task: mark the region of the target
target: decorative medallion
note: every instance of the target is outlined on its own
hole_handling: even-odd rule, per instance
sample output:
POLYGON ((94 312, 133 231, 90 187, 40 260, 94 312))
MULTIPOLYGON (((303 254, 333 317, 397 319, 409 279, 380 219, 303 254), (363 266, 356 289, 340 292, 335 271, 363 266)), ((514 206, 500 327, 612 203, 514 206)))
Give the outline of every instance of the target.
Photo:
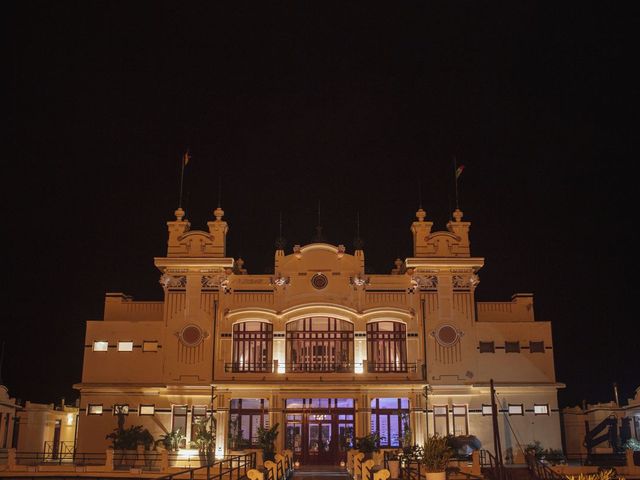
POLYGON ((311 283, 314 288, 319 289, 324 289, 328 284, 328 279, 324 274, 318 273, 319 274, 314 274, 311 279, 311 283))
POLYGON ((457 343, 460 337, 460 332, 456 328, 451 325, 446 324, 439 327, 436 331, 434 336, 436 340, 440 345, 444 347, 448 347, 452 346, 457 343))
POLYGON ((179 334, 179 339, 185 346, 194 347, 198 345, 203 341, 204 337, 204 333, 201 328, 193 324, 189 324, 182 329, 179 334))

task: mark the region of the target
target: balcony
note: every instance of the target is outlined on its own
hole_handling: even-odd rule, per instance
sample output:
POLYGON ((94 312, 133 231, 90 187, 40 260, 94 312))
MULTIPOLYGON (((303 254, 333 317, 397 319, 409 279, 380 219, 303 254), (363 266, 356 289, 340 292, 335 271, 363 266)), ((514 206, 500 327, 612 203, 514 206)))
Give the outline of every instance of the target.
POLYGON ((225 363, 225 373, 277 373, 281 374, 288 373, 355 373, 360 374, 364 372, 377 374, 384 373, 415 373, 417 370, 417 363, 368 363, 366 360, 361 363, 348 363, 344 362, 334 363, 324 363, 320 362, 312 363, 279 363, 276 359, 271 363, 225 363))

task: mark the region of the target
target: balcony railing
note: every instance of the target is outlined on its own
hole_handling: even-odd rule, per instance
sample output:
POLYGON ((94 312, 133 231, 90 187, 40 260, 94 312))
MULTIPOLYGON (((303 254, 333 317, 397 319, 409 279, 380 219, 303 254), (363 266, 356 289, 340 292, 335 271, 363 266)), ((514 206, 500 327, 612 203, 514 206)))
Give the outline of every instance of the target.
POLYGON ((225 372, 228 373, 361 373, 365 372, 372 373, 401 373, 416 372, 417 368, 416 363, 370 363, 366 362, 360 363, 339 362, 333 363, 322 362, 308 363, 297 362, 285 363, 281 363, 275 361, 272 363, 225 363, 225 372))
POLYGON ((256 363, 237 362, 233 363, 225 363, 225 372, 240 373, 272 373, 274 370, 274 363, 256 363))
POLYGON ((397 373, 416 372, 416 363, 396 362, 391 363, 367 363, 367 371, 370 373, 397 373))

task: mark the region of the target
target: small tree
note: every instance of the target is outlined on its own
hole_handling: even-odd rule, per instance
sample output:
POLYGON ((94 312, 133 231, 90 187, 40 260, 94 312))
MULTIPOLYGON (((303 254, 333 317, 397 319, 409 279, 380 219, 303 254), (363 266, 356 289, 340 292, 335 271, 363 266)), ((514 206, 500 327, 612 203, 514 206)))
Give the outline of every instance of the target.
POLYGON ((277 438, 279 432, 277 431, 280 423, 276 423, 274 426, 269 429, 260 426, 257 431, 258 442, 258 446, 262 449, 263 453, 263 461, 271 460, 269 461, 275 461, 275 442, 277 438))
POLYGON ((195 440, 192 442, 199 451, 201 455, 206 457, 207 465, 213 463, 216 437, 216 424, 213 416, 208 416, 199 420, 196 425, 195 440))

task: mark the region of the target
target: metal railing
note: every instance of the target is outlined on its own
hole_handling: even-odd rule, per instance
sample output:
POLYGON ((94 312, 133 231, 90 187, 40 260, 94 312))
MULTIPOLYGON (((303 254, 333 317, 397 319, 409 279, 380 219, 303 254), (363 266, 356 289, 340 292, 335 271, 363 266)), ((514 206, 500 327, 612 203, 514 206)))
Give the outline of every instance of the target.
POLYGON ((417 367, 415 363, 400 362, 382 363, 375 363, 367 362, 367 371, 370 373, 397 373, 416 372, 417 367))
POLYGON ((341 362, 296 362, 280 363, 276 362, 270 363, 246 363, 232 362, 224 364, 225 373, 350 373, 366 371, 368 373, 404 373, 417 371, 417 364, 404 362, 402 363, 369 363, 365 362, 361 363, 341 362))
POLYGON ((504 467, 504 465, 499 464, 497 460, 494 455, 490 452, 486 450, 481 450, 480 452, 481 464, 484 469, 486 469, 487 476, 492 480, 511 480, 511 476, 509 470, 504 467))
POLYGON ((75 443, 71 442, 59 441, 61 442, 46 441, 44 444, 44 457, 46 462, 53 463, 70 463, 74 461, 75 443))
POLYGON ((527 454, 526 459, 529 470, 531 474, 535 480, 563 480, 566 478, 562 475, 557 473, 548 466, 544 464, 537 459, 534 454, 527 454))
MULTIPOLYGON (((16 454, 16 463, 19 465, 33 465, 54 464, 58 463, 58 460, 51 460, 51 456, 45 452, 28 452, 18 451, 16 454)), ((71 459, 64 462, 78 466, 99 465, 105 465, 106 459, 106 453, 102 452, 103 453, 74 453, 71 459)))
POLYGON ((230 456, 220 460, 217 460, 211 464, 204 466, 187 469, 170 474, 157 477, 153 480, 171 480, 186 479, 193 480, 196 476, 199 478, 206 478, 206 480, 239 480, 246 477, 247 471, 256 467, 256 453, 252 452, 247 454, 230 456))
POLYGON ((274 373, 274 364, 270 362, 268 363, 256 363, 237 362, 233 363, 225 363, 225 373, 274 373))

